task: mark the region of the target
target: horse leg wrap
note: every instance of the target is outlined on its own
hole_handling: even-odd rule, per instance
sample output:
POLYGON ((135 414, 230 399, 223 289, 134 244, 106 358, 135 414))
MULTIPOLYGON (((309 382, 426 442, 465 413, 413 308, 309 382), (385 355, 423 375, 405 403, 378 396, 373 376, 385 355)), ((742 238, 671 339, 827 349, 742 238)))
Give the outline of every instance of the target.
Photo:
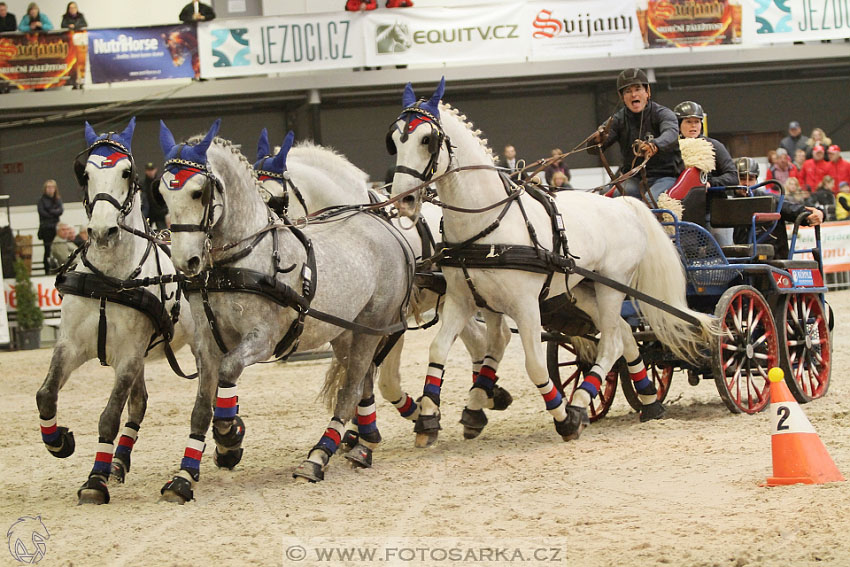
POLYGON ((479 389, 486 393, 486 400, 481 404, 481 408, 472 408, 475 409, 491 409, 501 411, 507 408, 512 403, 513 399, 509 392, 497 384, 498 377, 495 370, 496 362, 493 358, 487 357, 484 365, 482 365, 475 378, 473 389, 479 389))
POLYGON ((231 420, 229 420, 230 426, 226 433, 221 433, 219 426, 223 425, 225 420, 218 420, 214 423, 213 432, 214 439, 216 443, 216 449, 214 455, 214 463, 220 468, 233 469, 241 460, 243 453, 241 446, 245 432, 245 428, 244 423, 238 415, 231 420))
POLYGON ((124 482, 126 475, 129 471, 131 466, 131 453, 138 436, 139 425, 132 422, 127 422, 119 439, 118 445, 115 451, 112 466, 112 475, 115 480, 120 483, 124 482))
POLYGON ((594 365, 591 370, 586 374, 584 379, 576 390, 570 403, 575 406, 586 407, 597 397, 602 384, 602 368, 598 365, 594 365))
POLYGON ((414 433, 426 433, 435 432, 441 430, 440 421, 440 414, 439 413, 432 415, 420 415, 415 424, 414 429, 414 433))
POLYGON ((174 493, 181 499, 183 504, 194 499, 193 484, 199 479, 191 471, 182 470, 161 488, 162 496, 167 491, 174 493))
POLYGON ((566 420, 565 406, 563 398, 558 390, 554 385, 550 378, 545 383, 537 386, 540 393, 544 400, 547 411, 552 415, 556 422, 566 420))
POLYGON ((566 419, 561 421, 555 420, 554 422, 556 430, 562 437, 564 441, 568 441, 578 439, 583 430, 590 423, 586 407, 567 406, 566 419))
POLYGON ((484 411, 465 408, 462 413, 460 422, 464 427, 463 435, 465 439, 473 439, 477 437, 488 423, 488 420, 484 411))
POLYGON ((628 363, 628 368, 633 385, 638 395, 639 400, 644 407, 652 404, 657 401, 657 390, 655 384, 648 378, 646 369, 642 360, 639 356, 635 361, 628 363))
POLYGON ((72 455, 75 449, 75 442, 73 434, 67 427, 57 427, 56 415, 49 419, 40 419, 40 424, 42 439, 46 447, 54 457, 61 458, 66 458, 72 455))
POLYGON ((364 444, 359 443, 351 449, 345 456, 346 459, 351 462, 352 465, 362 468, 371 468, 372 464, 372 449, 364 444))
POLYGON ((107 504, 111 500, 107 486, 107 479, 97 474, 91 474, 88 479, 77 492, 78 500, 80 504, 90 503, 93 504, 107 504))
POLYGON ((444 368, 442 364, 431 363, 429 365, 423 390, 423 396, 427 396, 429 398, 438 406, 440 405, 440 400, 441 388, 443 381, 444 368))
POLYGON ((235 384, 224 382, 219 382, 218 387, 218 391, 214 413, 214 420, 230 420, 236 418, 238 411, 238 400, 237 387, 235 384))
POLYGON ((204 435, 194 434, 190 434, 188 443, 184 452, 184 456, 181 462, 181 470, 185 471, 190 475, 193 480, 197 481, 199 477, 200 462, 205 448, 204 435))
POLYGON ((419 406, 408 394, 404 393, 400 399, 392 403, 399 412, 402 417, 415 422, 418 417, 419 411, 419 406))
POLYGON ((375 444, 379 443, 382 439, 376 423, 376 409, 374 395, 368 398, 360 401, 356 410, 356 418, 359 437, 360 440, 375 444))
POLYGON ((107 481, 112 470, 113 444, 103 438, 99 438, 95 460, 90 476, 101 476, 107 481))

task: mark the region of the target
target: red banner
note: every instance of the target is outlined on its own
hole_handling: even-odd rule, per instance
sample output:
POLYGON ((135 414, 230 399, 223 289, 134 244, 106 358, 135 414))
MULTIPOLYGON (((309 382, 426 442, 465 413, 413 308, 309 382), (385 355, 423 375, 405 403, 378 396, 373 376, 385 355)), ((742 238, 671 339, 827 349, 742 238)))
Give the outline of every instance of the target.
POLYGON ((739 0, 648 0, 647 10, 638 10, 638 19, 645 46, 649 48, 682 47, 694 47, 741 43, 741 27, 742 9, 739 0))
POLYGON ((8 83, 10 87, 23 90, 32 89, 45 89, 82 84, 85 74, 85 62, 87 47, 86 32, 47 32, 0 35, 0 78, 8 83))

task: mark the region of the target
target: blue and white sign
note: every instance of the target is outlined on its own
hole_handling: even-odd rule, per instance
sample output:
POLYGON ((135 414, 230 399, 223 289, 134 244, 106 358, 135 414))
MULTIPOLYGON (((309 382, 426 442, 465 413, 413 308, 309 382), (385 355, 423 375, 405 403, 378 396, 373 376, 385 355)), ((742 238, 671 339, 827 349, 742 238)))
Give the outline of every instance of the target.
POLYGON ((133 28, 88 30, 89 45, 88 52, 93 83, 103 83, 155 79, 190 78, 199 77, 200 67, 198 56, 197 35, 194 25, 182 24, 182 25, 133 28))

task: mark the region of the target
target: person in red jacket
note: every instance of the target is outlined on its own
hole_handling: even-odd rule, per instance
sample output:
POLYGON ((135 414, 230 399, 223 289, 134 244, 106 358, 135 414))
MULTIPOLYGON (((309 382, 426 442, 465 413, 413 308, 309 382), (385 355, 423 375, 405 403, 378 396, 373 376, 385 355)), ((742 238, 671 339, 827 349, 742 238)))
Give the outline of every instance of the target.
POLYGON ((836 194, 841 183, 846 182, 850 185, 850 162, 844 160, 840 154, 841 150, 838 145, 832 144, 828 149, 828 159, 830 167, 829 175, 831 175, 835 180, 836 194))
POLYGON ((790 177, 799 178, 800 172, 791 160, 787 150, 779 147, 776 151, 776 159, 774 163, 769 166, 766 173, 765 180, 775 179, 784 185, 790 177))
POLYGON ((803 167, 800 178, 802 184, 806 186, 810 191, 815 191, 820 183, 824 175, 830 174, 832 167, 830 163, 824 159, 825 151, 824 145, 816 144, 813 149, 812 158, 805 161, 803 167))

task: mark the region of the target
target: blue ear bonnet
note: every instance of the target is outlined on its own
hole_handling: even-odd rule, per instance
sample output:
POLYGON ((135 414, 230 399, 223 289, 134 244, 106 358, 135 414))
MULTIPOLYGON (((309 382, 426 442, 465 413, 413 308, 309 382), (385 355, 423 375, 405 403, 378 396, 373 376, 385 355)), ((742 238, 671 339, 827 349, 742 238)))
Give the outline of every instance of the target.
POLYGON ((209 131, 201 141, 193 145, 185 144, 177 144, 172 134, 163 121, 160 122, 161 126, 160 131, 160 145, 166 159, 166 170, 174 173, 173 168, 179 168, 181 163, 190 163, 204 168, 207 161, 207 152, 219 129, 221 119, 219 118, 212 125, 209 131), (167 163, 174 160, 179 160, 179 163, 167 163))
POLYGON ((264 127, 261 133, 258 143, 257 160, 254 165, 254 167, 261 179, 268 178, 282 179, 286 168, 286 159, 294 141, 294 132, 289 130, 281 146, 279 152, 272 158, 267 131, 264 127))
POLYGON ((98 155, 108 158, 114 156, 117 150, 127 156, 131 155, 131 146, 135 125, 135 117, 132 117, 124 131, 120 133, 110 132, 99 135, 96 134, 92 126, 86 120, 85 125, 85 140, 91 150, 88 155, 98 155))
POLYGON ((445 77, 443 77, 435 91, 429 99, 417 99, 411 83, 407 83, 405 87, 402 99, 403 110, 399 117, 400 119, 406 114, 411 112, 423 115, 437 122, 440 120, 439 104, 445 89, 445 77))

